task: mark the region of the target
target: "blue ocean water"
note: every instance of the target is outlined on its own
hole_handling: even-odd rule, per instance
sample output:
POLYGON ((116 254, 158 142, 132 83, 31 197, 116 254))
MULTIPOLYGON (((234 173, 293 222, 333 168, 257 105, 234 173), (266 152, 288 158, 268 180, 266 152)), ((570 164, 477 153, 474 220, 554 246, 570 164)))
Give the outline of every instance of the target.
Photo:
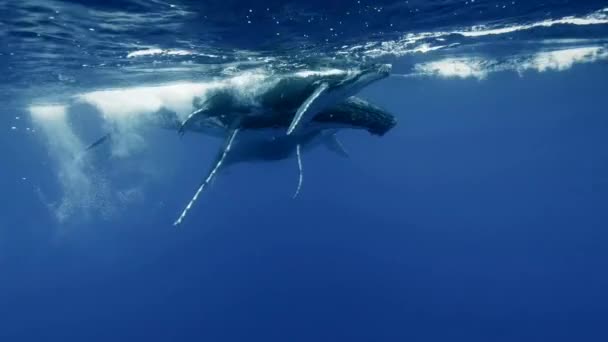
POLYGON ((608 167, 606 94, 608 89, 608 4, 604 1, 491 1, 487 0, 333 1, 166 1, 156 0, 68 1, 3 1, 0 5, 0 100, 3 104, 0 139, 2 206, 0 218, 0 337, 2 341, 165 341, 188 340, 227 341, 558 341, 606 341, 608 316, 608 209, 608 167), (162 106, 179 107, 195 89, 230 78, 250 87, 258 78, 291 71, 354 68, 367 63, 391 63, 393 75, 364 89, 359 96, 385 108, 397 118, 397 126, 382 137, 346 130, 338 133, 351 158, 345 159, 320 148, 303 155, 304 181, 300 197, 291 199, 299 178, 296 159, 238 165, 221 174, 197 202, 184 226, 171 226, 207 171, 222 142, 210 137, 137 127, 119 119, 126 139, 99 149, 91 160, 75 164, 72 157, 102 134, 108 123, 123 114, 147 115, 162 106))

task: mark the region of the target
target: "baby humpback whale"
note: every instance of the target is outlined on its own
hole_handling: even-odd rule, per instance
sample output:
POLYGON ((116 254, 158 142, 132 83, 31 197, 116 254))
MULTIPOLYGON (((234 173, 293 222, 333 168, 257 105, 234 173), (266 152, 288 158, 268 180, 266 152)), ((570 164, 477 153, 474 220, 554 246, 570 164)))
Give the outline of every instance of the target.
MULTIPOLYGON (((335 135, 342 129, 367 130, 371 135, 382 136, 396 125, 395 118, 383 109, 355 96, 360 90, 373 83, 389 76, 390 66, 376 64, 355 69, 343 70, 333 69, 317 71, 305 71, 282 74, 272 74, 253 86, 236 81, 219 82, 219 86, 206 88, 199 96, 195 96, 192 102, 193 111, 189 114, 182 112, 180 116, 174 109, 162 107, 151 116, 146 116, 146 123, 177 131, 182 135, 187 132, 194 132, 221 138, 223 142, 212 165, 193 196, 173 225, 180 225, 203 191, 222 169, 237 163, 281 160, 296 156, 299 173, 298 185, 294 198, 300 192, 302 181, 302 153, 316 146, 324 146, 341 156, 349 156, 335 135)), ((112 134, 106 134, 89 146, 88 150, 112 139, 112 134)))

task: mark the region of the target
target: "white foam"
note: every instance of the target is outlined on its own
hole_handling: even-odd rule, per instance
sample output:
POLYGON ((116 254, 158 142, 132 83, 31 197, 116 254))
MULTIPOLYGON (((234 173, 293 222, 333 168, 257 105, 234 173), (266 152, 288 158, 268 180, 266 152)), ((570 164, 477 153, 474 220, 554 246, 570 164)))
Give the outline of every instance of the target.
POLYGON ((489 73, 507 71, 515 71, 521 73, 528 71, 546 72, 549 71, 562 71, 570 69, 576 64, 591 63, 604 60, 608 62, 608 49, 602 46, 588 46, 586 47, 580 47, 537 52, 536 54, 512 56, 503 60, 487 59, 479 57, 471 57, 449 58, 418 64, 414 66, 415 75, 432 76, 436 76, 450 78, 470 78, 485 79, 489 73))
POLYGON ((354 46, 344 49, 338 53, 343 55, 358 51, 369 57, 376 58, 388 55, 399 56, 418 53, 426 53, 442 49, 451 45, 434 45, 435 41, 443 42, 450 36, 456 35, 467 38, 477 38, 487 36, 511 34, 520 31, 524 31, 542 27, 546 28, 558 25, 586 26, 595 25, 608 25, 608 7, 581 17, 572 16, 568 16, 556 19, 549 19, 536 22, 521 24, 510 24, 501 26, 497 25, 478 25, 457 30, 452 30, 429 32, 408 33, 400 39, 380 42, 373 42, 354 46))
POLYGON ((68 121, 66 113, 66 107, 61 105, 36 105, 29 108, 33 123, 38 127, 43 134, 50 155, 56 162, 58 179, 62 189, 62 197, 58 204, 48 204, 53 209, 57 219, 62 222, 77 212, 82 212, 95 206, 99 197, 99 189, 94 180, 94 173, 79 156, 84 150, 84 145, 72 129, 68 121))
POLYGON ((129 87, 95 91, 77 95, 77 100, 94 106, 100 113, 105 125, 118 132, 111 141, 112 153, 113 157, 125 158, 145 148, 145 142, 141 132, 145 123, 154 118, 153 115, 163 109, 169 110, 177 114, 179 118, 184 119, 193 109, 193 101, 195 97, 204 94, 212 85, 208 83, 186 83, 181 83, 161 85, 157 86, 129 87))
POLYGON ((63 105, 34 105, 28 108, 33 118, 37 121, 64 121, 66 116, 66 107, 63 105))
POLYGON ((77 99, 94 106, 103 114, 104 118, 112 120, 138 117, 147 113, 154 113, 163 108, 166 108, 182 115, 186 115, 193 110, 193 99, 204 94, 209 89, 217 85, 210 83, 191 83, 185 82, 165 85, 121 88, 95 91, 77 95, 77 99))
POLYGON ((542 27, 551 27, 557 25, 573 25, 577 26, 600 25, 608 24, 608 16, 601 11, 599 11, 584 17, 576 17, 570 16, 559 19, 552 19, 528 24, 518 25, 513 25, 502 27, 494 27, 494 28, 482 25, 480 26, 475 26, 468 30, 458 31, 451 32, 454 34, 458 34, 467 37, 479 37, 491 35, 496 35, 507 34, 542 27))
POLYGON ((595 62, 601 60, 608 60, 608 52, 605 48, 594 46, 596 47, 584 47, 544 52, 539 53, 517 66, 517 70, 535 70, 541 72, 550 71, 548 70, 563 71, 569 69, 576 64, 595 62))
POLYGON ((158 55, 181 56, 191 56, 189 55, 203 56, 213 58, 219 58, 220 56, 212 54, 204 53, 198 53, 193 51, 181 49, 170 49, 152 48, 143 49, 134 51, 127 54, 127 58, 131 58, 144 57, 158 55))
POLYGON ((92 105, 100 111, 105 119, 112 120, 133 119, 157 112, 162 109, 166 109, 176 113, 180 119, 185 119, 194 109, 194 99, 198 97, 204 98, 210 90, 219 89, 223 87, 232 87, 237 94, 246 97, 257 92, 270 85, 268 74, 261 71, 250 71, 222 80, 210 80, 206 82, 181 82, 151 86, 116 88, 83 93, 76 96, 78 100, 92 105))
POLYGON ((138 57, 155 55, 162 54, 164 50, 157 48, 150 48, 148 49, 138 50, 128 53, 127 58, 133 58, 138 57))
POLYGON ((423 75, 437 76, 447 78, 475 78, 482 79, 487 76, 487 66, 483 59, 477 58, 448 58, 442 60, 419 64, 414 67, 416 73, 423 75))

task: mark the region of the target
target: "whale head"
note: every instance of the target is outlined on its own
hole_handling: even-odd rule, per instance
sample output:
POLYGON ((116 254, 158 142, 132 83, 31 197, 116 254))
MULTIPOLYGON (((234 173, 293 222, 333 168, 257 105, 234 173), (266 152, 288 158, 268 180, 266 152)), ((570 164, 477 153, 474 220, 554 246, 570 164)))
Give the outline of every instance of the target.
POLYGON ((392 69, 392 64, 379 64, 377 63, 361 68, 361 78, 364 79, 371 81, 369 82, 374 82, 381 79, 385 78, 389 76, 392 69))
POLYGON ((347 91, 347 96, 351 96, 373 83, 388 77, 392 68, 391 64, 372 64, 360 68, 356 71, 351 73, 351 75, 335 85, 335 89, 342 89, 347 91))

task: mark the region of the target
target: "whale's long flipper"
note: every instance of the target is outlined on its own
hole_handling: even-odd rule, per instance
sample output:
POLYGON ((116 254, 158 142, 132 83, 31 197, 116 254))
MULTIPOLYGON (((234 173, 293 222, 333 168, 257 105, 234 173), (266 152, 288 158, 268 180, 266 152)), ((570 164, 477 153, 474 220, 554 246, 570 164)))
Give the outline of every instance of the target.
POLYGON ((328 89, 329 85, 327 82, 324 82, 301 104, 296 113, 288 129, 287 134, 289 135, 300 125, 304 117, 304 121, 310 121, 315 114, 315 111, 311 110, 311 104, 317 100, 322 94, 324 92, 328 89))
POLYGON ((343 145, 338 139, 336 135, 336 133, 332 133, 324 138, 324 143, 327 148, 331 151, 337 154, 342 157, 347 158, 351 157, 350 156, 346 150, 343 145))
POLYGON ((298 165, 299 172, 298 185, 295 193, 293 196, 294 199, 299 195, 303 181, 303 170, 301 156, 301 146, 299 143, 296 148, 296 154, 298 165))
POLYGON ((193 118, 204 110, 205 109, 204 107, 197 110, 196 110, 190 114, 189 115, 180 125, 178 129, 178 133, 181 137, 182 136, 185 134, 185 131, 188 126, 192 121, 193 118))
POLYGON ((207 176, 201 183, 199 187, 192 198, 173 225, 176 226, 180 225, 193 205, 197 200, 199 196, 207 185, 214 179, 217 173, 222 166, 227 156, 230 151, 234 141, 240 129, 236 128, 230 132, 221 152, 218 157, 217 161, 207 176))

